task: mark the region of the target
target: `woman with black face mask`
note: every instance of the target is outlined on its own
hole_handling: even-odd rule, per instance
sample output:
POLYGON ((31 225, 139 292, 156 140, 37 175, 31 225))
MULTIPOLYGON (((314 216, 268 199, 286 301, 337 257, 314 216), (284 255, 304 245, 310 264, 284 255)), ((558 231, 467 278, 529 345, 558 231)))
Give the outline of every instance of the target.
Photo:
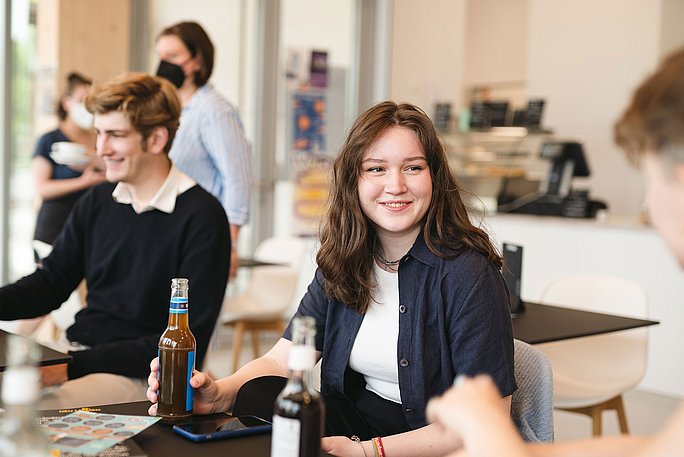
POLYGON ((214 47, 208 35, 200 25, 194 22, 181 22, 163 29, 157 38, 156 49, 160 62, 156 74, 170 80, 178 89, 183 107, 179 127, 169 155, 175 165, 218 199, 226 211, 229 220, 232 244, 230 277, 234 277, 238 266, 237 241, 240 227, 248 221, 250 186, 250 145, 245 137, 242 122, 238 112, 225 98, 220 95, 208 81, 212 73, 214 57, 214 47))

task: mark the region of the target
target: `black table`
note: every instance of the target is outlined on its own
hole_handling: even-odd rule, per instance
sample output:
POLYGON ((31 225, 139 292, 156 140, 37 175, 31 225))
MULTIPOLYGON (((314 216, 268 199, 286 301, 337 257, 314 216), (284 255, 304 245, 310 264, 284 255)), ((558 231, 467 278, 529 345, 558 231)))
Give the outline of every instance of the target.
MULTIPOLYGON (((188 440, 174 433, 171 426, 158 422, 131 439, 150 457, 186 457, 191 456, 214 457, 239 456, 270 457, 270 448, 271 434, 247 436, 208 442, 196 443, 188 440)), ((147 415, 147 411, 151 403, 146 401, 91 407, 88 411, 130 415, 147 415)), ((73 411, 41 411, 38 416, 55 416, 68 414, 73 411)), ((196 416, 200 418, 210 418, 210 416, 196 416)), ((327 456, 328 454, 321 452, 320 456, 327 456)))
POLYGON ((278 263, 268 262, 257 260, 253 258, 248 258, 241 257, 239 260, 239 267, 244 267, 249 268, 265 266, 281 266, 286 264, 278 263))
MULTIPOLYGON (((41 351, 41 355, 38 364, 42 366, 54 365, 71 362, 72 358, 70 355, 62 353, 42 345, 38 344, 41 351)), ((7 338, 10 333, 0 329, 0 372, 5 370, 7 365, 6 355, 7 343, 7 338)))
POLYGON ((608 333, 659 324, 658 321, 639 319, 547 305, 525 302, 525 310, 512 318, 514 338, 524 341, 530 344, 537 344, 608 333))

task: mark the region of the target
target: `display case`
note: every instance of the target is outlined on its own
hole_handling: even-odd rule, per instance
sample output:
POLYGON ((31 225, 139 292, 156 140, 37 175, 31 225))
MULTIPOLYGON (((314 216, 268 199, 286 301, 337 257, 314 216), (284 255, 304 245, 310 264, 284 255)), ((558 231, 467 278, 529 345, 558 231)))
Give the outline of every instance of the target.
POLYGON ((496 211, 499 194, 518 196, 537 191, 542 181, 546 178, 550 163, 538 156, 542 144, 552 137, 552 132, 546 130, 529 131, 523 127, 496 127, 491 129, 447 134, 443 134, 446 148, 452 170, 461 186, 465 189, 464 198, 471 208, 488 212, 496 211))

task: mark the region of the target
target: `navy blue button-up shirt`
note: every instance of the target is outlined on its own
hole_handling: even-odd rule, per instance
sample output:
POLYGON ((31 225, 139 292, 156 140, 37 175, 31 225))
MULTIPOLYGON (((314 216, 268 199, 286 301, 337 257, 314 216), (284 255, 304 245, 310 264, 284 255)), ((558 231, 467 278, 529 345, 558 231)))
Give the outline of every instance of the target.
MULTIPOLYGON (((414 245, 399 265, 399 332, 397 346, 398 382, 406 420, 413 429, 426 426, 425 407, 428 400, 449 388, 457 374, 472 375, 486 373, 493 378, 503 396, 511 395, 515 389, 512 328, 507 294, 503 279, 497 268, 482 255, 468 248, 454 258, 445 259, 432 254, 420 234, 414 245)), ((322 354, 321 379, 321 392, 326 395, 348 397, 352 389, 347 370, 351 349, 363 319, 362 315, 328 296, 324 290, 322 273, 318 270, 295 315, 312 316, 317 321, 316 347, 322 354)), ((291 330, 289 326, 283 337, 291 340, 291 330)))

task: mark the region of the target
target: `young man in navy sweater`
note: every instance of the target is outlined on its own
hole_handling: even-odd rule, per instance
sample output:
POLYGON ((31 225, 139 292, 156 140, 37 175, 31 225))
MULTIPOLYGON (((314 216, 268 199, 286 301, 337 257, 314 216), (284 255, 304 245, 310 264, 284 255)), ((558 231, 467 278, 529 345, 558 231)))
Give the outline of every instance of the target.
POLYGON ((42 268, 10 285, 0 288, 0 321, 42 316, 59 307, 85 277, 88 291, 87 306, 76 315, 74 324, 68 328, 61 344, 73 357, 72 363, 41 368, 44 386, 59 386, 48 390, 41 400, 40 408, 65 408, 145 399, 149 361, 157 355, 157 342, 167 323, 171 278, 188 277, 190 288, 190 326, 197 340, 197 366, 201 367, 225 292, 231 248, 226 214, 218 201, 175 167, 167 156, 179 124, 180 104, 175 88, 165 79, 134 73, 120 76, 92 89, 86 101, 88 110, 94 113, 98 155, 105 160, 107 182, 90 189, 77 203, 42 268))

